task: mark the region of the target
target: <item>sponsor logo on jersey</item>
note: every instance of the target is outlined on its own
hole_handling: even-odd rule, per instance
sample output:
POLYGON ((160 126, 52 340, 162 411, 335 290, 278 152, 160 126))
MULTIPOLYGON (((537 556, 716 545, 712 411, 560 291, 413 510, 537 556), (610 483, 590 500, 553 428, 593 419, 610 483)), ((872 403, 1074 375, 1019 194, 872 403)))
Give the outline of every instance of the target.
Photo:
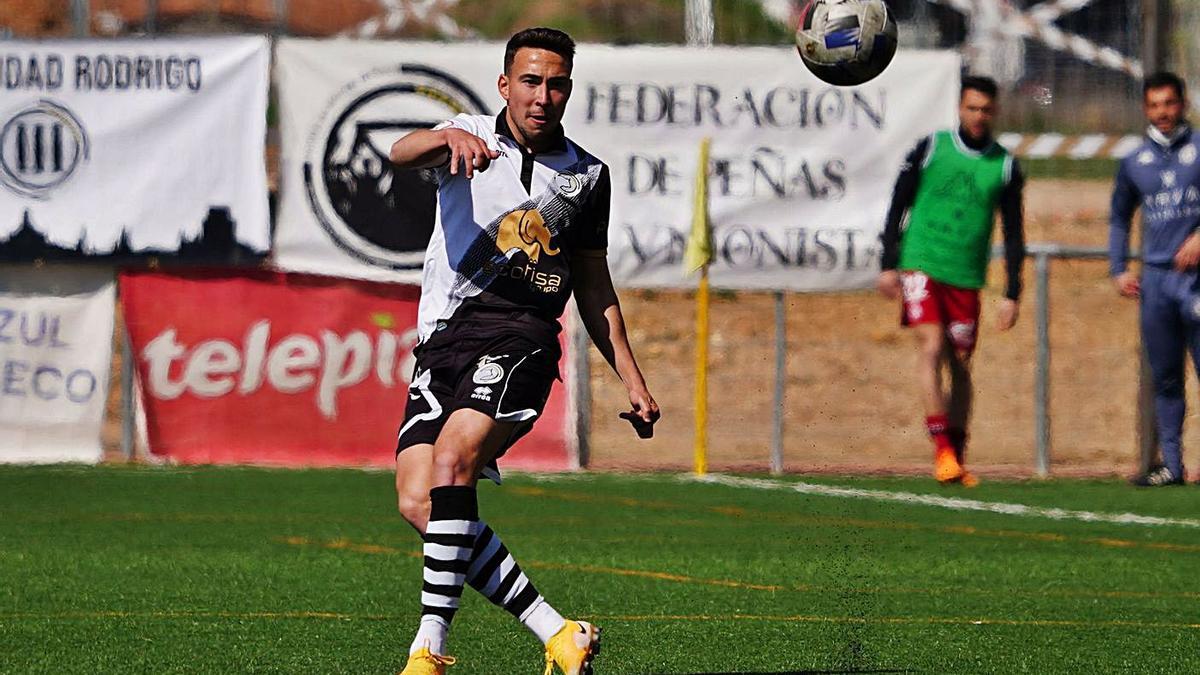
POLYGON ((491 396, 493 391, 491 387, 485 386, 481 386, 475 388, 470 398, 487 402, 491 402, 491 396))
POLYGON ((537 209, 520 209, 509 214, 501 221, 496 240, 497 248, 506 255, 515 250, 523 251, 533 265, 539 262, 542 252, 551 257, 559 255, 560 250, 553 247, 550 241, 552 234, 546 226, 543 216, 537 209))

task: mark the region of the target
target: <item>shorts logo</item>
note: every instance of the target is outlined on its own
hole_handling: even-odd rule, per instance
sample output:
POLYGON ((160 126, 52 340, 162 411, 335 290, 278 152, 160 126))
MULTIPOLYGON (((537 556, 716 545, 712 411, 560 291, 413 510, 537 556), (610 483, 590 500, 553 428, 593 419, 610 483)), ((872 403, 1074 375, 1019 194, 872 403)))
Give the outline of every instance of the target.
POLYGON ((481 386, 475 388, 470 398, 487 402, 491 402, 492 388, 487 386, 481 386))
POLYGON ((521 209, 508 214, 501 222, 496 237, 497 248, 506 255, 513 250, 524 251, 531 263, 537 264, 543 252, 550 256, 556 256, 561 250, 553 248, 550 242, 552 235, 538 209, 521 209))
POLYGON ((948 333, 952 342, 956 347, 963 348, 968 348, 973 344, 976 330, 976 326, 975 322, 963 322, 952 322, 948 327, 948 333))
POLYGON ((505 373, 504 368, 494 361, 505 357, 506 355, 497 357, 487 356, 482 357, 477 364, 477 368, 473 376, 473 383, 480 385, 490 385, 500 382, 504 377, 505 373))
POLYGON ((433 230, 438 190, 428 171, 394 169, 388 158, 391 143, 409 131, 431 127, 459 113, 487 114, 487 107, 478 95, 452 74, 423 65, 406 63, 370 70, 348 84, 325 107, 329 112, 311 129, 302 174, 311 212, 336 245, 350 255, 366 263, 387 269, 421 269, 426 246, 433 230))

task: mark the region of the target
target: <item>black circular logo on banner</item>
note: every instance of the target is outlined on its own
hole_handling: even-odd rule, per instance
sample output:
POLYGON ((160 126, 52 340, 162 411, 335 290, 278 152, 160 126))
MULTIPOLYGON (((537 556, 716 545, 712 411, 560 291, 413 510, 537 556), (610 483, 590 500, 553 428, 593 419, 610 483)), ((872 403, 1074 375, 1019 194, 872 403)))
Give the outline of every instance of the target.
POLYGON ((54 101, 43 99, 12 114, 0 129, 0 183, 21 196, 43 199, 54 189, 66 182, 89 156, 89 139, 79 119, 66 107, 54 101))
POLYGON ((410 130, 428 128, 459 113, 488 114, 482 100, 461 81, 448 73, 423 65, 405 64, 371 72, 343 91, 310 138, 303 176, 310 205, 319 222, 339 247, 368 264, 399 270, 420 268, 434 224, 436 204, 436 186, 429 171, 396 169, 388 159, 391 144, 410 130))

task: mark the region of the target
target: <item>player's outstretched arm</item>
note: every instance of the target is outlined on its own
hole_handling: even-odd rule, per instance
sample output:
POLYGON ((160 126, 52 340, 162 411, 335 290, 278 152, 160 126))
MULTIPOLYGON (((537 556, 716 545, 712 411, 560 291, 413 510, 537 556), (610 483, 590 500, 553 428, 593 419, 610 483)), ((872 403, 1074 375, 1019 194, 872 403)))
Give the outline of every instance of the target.
POLYGON ((575 280, 574 296, 584 325, 593 342, 624 384, 629 394, 632 411, 620 415, 633 423, 640 436, 649 437, 653 425, 660 417, 659 407, 649 392, 629 342, 618 297, 613 286, 605 253, 601 251, 577 251, 572 261, 572 275, 575 280))
POLYGON ((447 165, 450 175, 457 175, 460 169, 468 179, 472 178, 475 171, 484 171, 500 153, 489 148, 483 139, 462 129, 449 127, 441 129, 412 131, 394 143, 389 154, 389 160, 400 168, 417 169, 430 168, 447 165))

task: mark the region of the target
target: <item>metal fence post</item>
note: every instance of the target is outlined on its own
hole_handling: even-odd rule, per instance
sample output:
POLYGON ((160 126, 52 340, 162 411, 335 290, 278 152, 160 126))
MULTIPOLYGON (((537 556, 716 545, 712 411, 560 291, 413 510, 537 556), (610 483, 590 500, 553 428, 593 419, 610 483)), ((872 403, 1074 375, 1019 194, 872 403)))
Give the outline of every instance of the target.
POLYGON ((1049 303, 1049 253, 1041 252, 1035 256, 1037 305, 1035 309, 1036 351, 1035 396, 1036 449, 1036 472, 1039 477, 1048 477, 1050 462, 1050 429, 1049 406, 1050 382, 1049 303))
POLYGON ((73 30, 75 37, 85 37, 89 35, 91 17, 89 0, 71 0, 70 9, 73 30))
POLYGON ((713 46, 715 27, 713 8, 713 0, 685 0, 685 35, 686 43, 690 46, 698 46, 709 47, 713 46))
POLYGON ((126 326, 122 323, 121 332, 121 346, 122 360, 120 376, 121 380, 120 388, 122 421, 121 428, 121 446, 123 455, 127 461, 133 461, 136 452, 135 441, 136 418, 134 397, 135 359, 132 348, 130 335, 126 326))
POLYGON ((289 4, 288 0, 274 0, 275 30, 275 34, 283 35, 288 33, 288 24, 289 4))
POLYGON ((775 370, 773 420, 771 455, 771 474, 782 474, 784 469, 783 442, 785 402, 787 337, 786 332, 785 295, 781 290, 774 293, 775 315, 775 370))
POLYGON ((591 380, 589 351, 590 339, 577 308, 573 308, 571 316, 569 362, 569 377, 573 427, 568 430, 574 442, 578 468, 587 468, 590 462, 590 435, 592 402, 591 395, 591 380))
POLYGON ((147 0, 146 9, 146 13, 143 25, 144 32, 149 35, 156 35, 158 31, 158 24, 159 4, 159 0, 147 0))
POLYGON ((1156 421, 1155 400, 1153 381, 1145 345, 1139 339, 1139 365, 1137 427, 1137 441, 1139 448, 1139 473, 1144 474, 1150 471, 1159 461, 1158 435, 1156 421))

